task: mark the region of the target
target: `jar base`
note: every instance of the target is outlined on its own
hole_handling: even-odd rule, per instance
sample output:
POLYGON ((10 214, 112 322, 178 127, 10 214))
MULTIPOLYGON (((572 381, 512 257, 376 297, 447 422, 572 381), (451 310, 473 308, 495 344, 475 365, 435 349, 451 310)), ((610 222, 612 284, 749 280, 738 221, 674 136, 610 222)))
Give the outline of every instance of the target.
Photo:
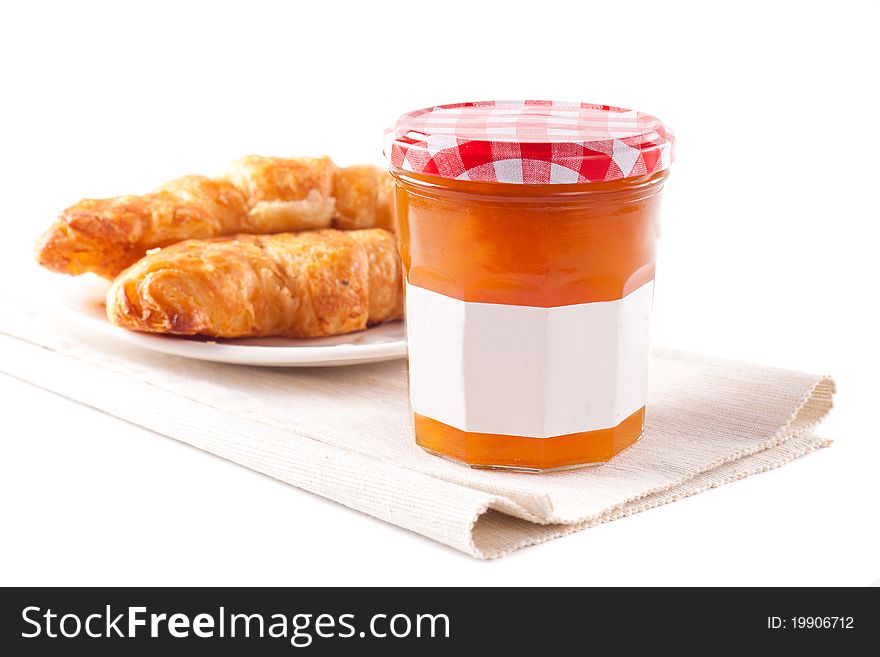
POLYGON ((466 432, 419 414, 413 414, 417 445, 429 453, 471 468, 531 473, 554 472, 603 465, 642 437, 645 410, 643 406, 615 427, 548 438, 538 438, 466 432))
POLYGON ((601 461, 590 463, 583 463, 566 465, 546 468, 540 468, 512 465, 496 465, 474 464, 463 461, 437 451, 419 445, 425 452, 462 466, 477 470, 505 471, 506 472, 532 474, 542 474, 581 469, 597 467, 605 464, 608 461, 601 461))

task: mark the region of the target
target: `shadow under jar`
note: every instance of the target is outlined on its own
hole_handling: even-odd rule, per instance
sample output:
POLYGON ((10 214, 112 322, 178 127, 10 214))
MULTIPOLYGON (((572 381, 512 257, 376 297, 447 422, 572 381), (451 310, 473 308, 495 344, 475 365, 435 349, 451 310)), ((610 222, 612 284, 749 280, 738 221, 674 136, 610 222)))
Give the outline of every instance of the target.
POLYGON ((525 101, 509 103, 470 103, 429 108, 402 116, 389 132, 385 147, 396 183, 396 206, 400 249, 406 275, 410 392, 417 444, 428 451, 474 467, 548 471, 606 462, 641 437, 646 404, 650 314, 653 290, 660 195, 672 158, 673 136, 657 118, 630 110, 589 104, 525 101))

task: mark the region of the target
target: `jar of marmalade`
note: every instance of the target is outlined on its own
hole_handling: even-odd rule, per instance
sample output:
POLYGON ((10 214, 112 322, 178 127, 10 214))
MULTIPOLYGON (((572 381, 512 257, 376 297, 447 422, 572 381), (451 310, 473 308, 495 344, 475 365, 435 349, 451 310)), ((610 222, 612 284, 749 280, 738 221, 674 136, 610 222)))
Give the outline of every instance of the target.
POLYGON ((399 244, 405 270, 410 393, 417 444, 429 452, 475 467, 541 472, 606 462, 641 437, 646 406, 649 335, 660 196, 673 155, 673 135, 657 118, 635 111, 602 105, 540 101, 462 103, 428 108, 402 115, 387 133, 385 149, 395 181, 399 244))

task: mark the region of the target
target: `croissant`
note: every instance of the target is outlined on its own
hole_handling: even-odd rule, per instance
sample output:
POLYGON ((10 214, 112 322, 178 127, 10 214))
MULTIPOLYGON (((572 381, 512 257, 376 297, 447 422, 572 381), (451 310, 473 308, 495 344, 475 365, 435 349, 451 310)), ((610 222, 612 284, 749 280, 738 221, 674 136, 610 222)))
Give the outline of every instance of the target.
POLYGON ((242 235, 206 240, 187 240, 149 254, 122 273, 114 280, 107 294, 107 316, 116 326, 139 331, 227 338, 255 336, 319 337, 353 332, 384 321, 401 318, 403 311, 401 267, 392 233, 379 229, 349 231, 327 230, 269 235, 242 235))
POLYGON ((376 227, 393 229, 390 175, 373 165, 338 168, 328 157, 289 159, 249 156, 233 164, 225 177, 213 179, 201 176, 186 176, 172 181, 146 195, 84 200, 66 209, 38 241, 36 252, 37 262, 53 271, 70 274, 92 272, 110 279, 135 262, 151 249, 163 247, 185 239, 202 239, 239 233, 264 234, 337 227, 349 230, 376 227))
POLYGON ((334 227, 346 230, 350 230, 376 227, 396 232, 393 209, 394 195, 394 181, 388 173, 371 165, 357 165, 336 170, 334 174, 334 194, 337 213, 333 223, 334 227))

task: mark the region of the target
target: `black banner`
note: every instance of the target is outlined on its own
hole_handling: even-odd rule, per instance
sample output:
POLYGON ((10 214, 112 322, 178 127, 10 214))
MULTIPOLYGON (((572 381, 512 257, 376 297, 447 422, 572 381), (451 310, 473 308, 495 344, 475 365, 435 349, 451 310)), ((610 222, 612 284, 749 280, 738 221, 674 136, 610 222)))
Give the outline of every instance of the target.
POLYGON ((366 650, 389 654, 444 654, 481 645, 520 654, 529 651, 575 650, 586 653, 609 643, 625 653, 644 643, 680 654, 713 654, 720 649, 793 648, 844 650, 880 640, 880 589, 542 589, 538 588, 428 589, 303 588, 299 589, 184 589, 146 588, 28 589, 3 589, 0 617, 2 655, 62 655, 74 650, 90 655, 157 654, 164 655, 220 654, 343 654, 366 650))

